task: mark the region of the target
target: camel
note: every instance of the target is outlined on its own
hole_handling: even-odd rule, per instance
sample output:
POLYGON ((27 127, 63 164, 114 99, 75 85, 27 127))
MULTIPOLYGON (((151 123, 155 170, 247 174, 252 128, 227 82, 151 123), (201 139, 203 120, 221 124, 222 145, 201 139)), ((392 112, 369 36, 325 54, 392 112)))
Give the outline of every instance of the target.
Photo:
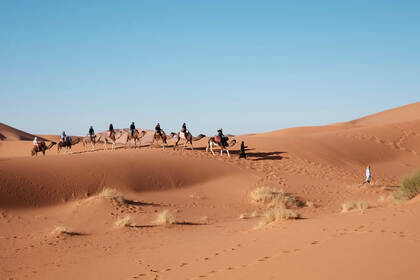
POLYGON ((35 155, 36 157, 38 152, 42 152, 45 157, 45 151, 52 148, 56 143, 57 142, 52 142, 47 146, 45 142, 43 141, 42 141, 38 143, 38 145, 33 147, 31 151, 31 155, 33 156, 35 155))
POLYGON ((166 134, 162 129, 160 134, 155 131, 151 145, 153 145, 155 142, 155 140, 158 145, 160 140, 161 142, 162 140, 162 148, 164 149, 167 144, 167 140, 168 140, 174 137, 175 133, 171 133, 168 137, 166 134))
POLYGON ((130 141, 130 147, 131 145, 131 140, 134 140, 134 148, 137 148, 137 141, 139 142, 139 146, 141 146, 141 144, 140 139, 142 138, 146 135, 146 131, 143 130, 142 129, 140 133, 139 130, 135 129, 134 133, 132 136, 131 132, 124 131, 123 134, 125 134, 127 138, 126 139, 125 147, 130 141))
POLYGON ((59 154, 62 148, 66 147, 66 154, 68 151, 72 152, 72 145, 74 145, 80 142, 82 140, 78 137, 74 137, 74 138, 67 136, 64 142, 62 141, 60 141, 57 145, 57 153, 59 154))
POLYGON ((206 148, 206 153, 207 151, 208 153, 209 149, 214 156, 215 154, 213 150, 213 146, 220 147, 221 151, 221 156, 223 155, 223 151, 226 151, 229 158, 230 156, 230 154, 228 148, 234 146, 237 142, 235 139, 229 142, 228 143, 227 141, 225 146, 222 146, 220 142, 216 141, 215 137, 211 137, 208 141, 208 144, 206 148))
POLYGON ((185 140, 185 144, 184 144, 183 149, 183 151, 189 142, 191 146, 191 150, 194 150, 193 145, 193 141, 197 141, 205 137, 205 135, 204 134, 200 134, 196 137, 193 137, 191 133, 188 131, 185 133, 181 131, 177 133, 179 134, 171 133, 171 135, 175 135, 177 136, 177 140, 174 146, 174 148, 175 150, 178 144, 181 139, 185 140))
POLYGON ((85 149, 85 152, 87 152, 87 146, 90 142, 92 149, 91 151, 93 152, 95 148, 95 144, 101 141, 102 136, 99 132, 99 134, 95 134, 93 138, 88 134, 83 138, 83 145, 85 149))
POLYGON ((101 133, 101 137, 99 137, 104 139, 104 149, 107 150, 107 143, 111 143, 112 145, 112 151, 116 150, 115 149, 116 140, 117 140, 123 136, 124 135, 124 131, 123 130, 119 130, 119 131, 111 135, 109 131, 108 131, 101 133))

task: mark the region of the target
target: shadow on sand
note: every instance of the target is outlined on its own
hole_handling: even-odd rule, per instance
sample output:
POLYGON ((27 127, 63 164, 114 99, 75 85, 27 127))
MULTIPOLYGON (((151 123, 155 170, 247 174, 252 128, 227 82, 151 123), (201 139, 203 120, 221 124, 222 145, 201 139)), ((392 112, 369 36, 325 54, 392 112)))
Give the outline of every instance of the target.
POLYGON ((129 200, 125 199, 124 202, 126 204, 136 206, 162 206, 161 204, 145 202, 139 201, 129 200))

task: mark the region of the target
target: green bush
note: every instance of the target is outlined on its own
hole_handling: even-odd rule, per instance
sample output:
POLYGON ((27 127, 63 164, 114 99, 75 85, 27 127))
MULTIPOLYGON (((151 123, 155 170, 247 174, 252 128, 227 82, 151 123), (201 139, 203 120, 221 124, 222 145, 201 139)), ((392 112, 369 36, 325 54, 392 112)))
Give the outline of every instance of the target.
POLYGON ((418 194, 420 193, 420 171, 415 171, 412 175, 404 177, 401 182, 401 184, 398 190, 394 195, 393 195, 395 199, 400 200, 408 200, 413 198, 418 194))

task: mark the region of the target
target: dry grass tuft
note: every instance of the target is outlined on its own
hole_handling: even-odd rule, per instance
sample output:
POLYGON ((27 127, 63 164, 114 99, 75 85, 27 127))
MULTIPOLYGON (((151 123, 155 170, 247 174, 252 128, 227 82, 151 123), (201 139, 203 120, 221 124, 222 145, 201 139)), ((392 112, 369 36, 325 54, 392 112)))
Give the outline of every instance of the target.
POLYGON ((57 225, 53 228, 55 229, 51 232, 52 235, 56 235, 65 234, 69 232, 70 232, 67 228, 61 225, 57 225))
POLYGON ((128 215, 123 218, 118 219, 115 223, 115 227, 119 228, 126 227, 135 227, 136 225, 135 221, 133 219, 130 215, 128 215))
POLYGON ((342 204, 342 209, 341 213, 345 213, 349 212, 353 210, 357 210, 362 212, 365 210, 370 208, 370 206, 368 202, 364 201, 354 202, 349 201, 342 204))
POLYGON ((205 197, 199 194, 195 193, 189 195, 190 198, 200 200, 205 199, 205 197))
POLYGON ((106 199, 114 200, 120 203, 121 204, 125 203, 126 200, 125 199, 122 193, 115 189, 109 188, 104 188, 100 194, 99 192, 99 197, 108 198, 106 199))
POLYGON ((159 213, 155 221, 155 224, 160 225, 165 225, 177 223, 176 222, 174 215, 168 210, 164 210, 163 212, 159 213))
POLYGON ((260 215, 255 211, 252 213, 252 217, 256 217, 261 216, 262 218, 260 222, 257 226, 257 229, 265 225, 282 220, 293 219, 297 219, 301 216, 296 212, 290 209, 293 208, 297 208, 303 206, 304 204, 296 198, 286 193, 282 190, 271 187, 264 186, 256 189, 250 193, 250 197, 253 202, 265 205, 267 210, 260 215))
POLYGON ((420 192, 420 171, 415 171, 412 175, 404 177, 401 182, 401 184, 398 190, 392 194, 392 197, 395 201, 400 202, 408 200, 413 198, 419 194, 420 192))
POLYGON ((259 228, 268 224, 279 221, 284 220, 293 219, 297 219, 301 216, 298 213, 292 210, 280 207, 276 207, 267 210, 263 213, 262 218, 257 226, 257 228, 259 228))
POLYGON ((312 208, 316 208, 317 207, 315 203, 311 201, 306 201, 305 204, 306 207, 312 208))
POLYGON ((250 197, 253 202, 260 203, 266 205, 270 208, 281 206, 286 209, 291 208, 295 208, 299 207, 303 204, 294 197, 285 193, 284 191, 276 188, 270 187, 264 186, 266 187, 260 187, 256 189, 250 193, 250 197))
POLYGON ((203 216, 200 220, 203 224, 208 224, 209 222, 209 218, 207 216, 203 216))

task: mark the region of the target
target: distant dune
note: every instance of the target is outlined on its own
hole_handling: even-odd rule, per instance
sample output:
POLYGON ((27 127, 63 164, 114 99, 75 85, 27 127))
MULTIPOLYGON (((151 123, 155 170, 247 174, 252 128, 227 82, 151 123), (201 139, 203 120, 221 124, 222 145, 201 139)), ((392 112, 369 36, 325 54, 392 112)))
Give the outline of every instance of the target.
MULTIPOLYGON (((239 143, 230 148, 232 158, 221 157, 217 148, 215 157, 205 151, 207 138, 194 142, 194 150, 173 149, 173 139, 165 150, 156 145, 150 146, 154 131, 148 130, 138 149, 126 148, 124 139, 119 139, 116 151, 104 150, 103 143, 96 144, 94 152, 85 152, 82 144, 76 144, 71 154, 59 153, 55 146, 43 156, 30 157, 33 135, 1 124, 0 159, 0 248, 1 260, 0 279, 22 279, 30 275, 30 279, 245 279, 388 279, 418 279, 420 269, 418 265, 420 226, 420 198, 396 206, 390 195, 397 187, 402 177, 420 168, 420 102, 350 121, 325 126, 292 128, 258 134, 236 135, 233 139, 246 142, 248 159, 244 160, 238 157, 239 143), (302 219, 290 221, 280 220, 285 210, 267 211, 269 204, 258 204, 249 194, 262 187, 268 187, 268 195, 281 194, 294 203, 293 209, 302 219), (366 165, 372 166, 372 185, 364 184, 366 165), (165 213, 172 223, 162 225, 155 220, 165 213), (346 205, 361 205, 352 210, 346 205)), ((47 139, 58 141, 59 135, 42 135, 47 139)))
MULTIPOLYGON (((6 141, 8 140, 12 140, 31 141, 34 139, 35 135, 28 133, 18 129, 14 128, 3 123, 0 123, 0 140, 6 141)), ((47 140, 39 136, 39 140, 47 140)))

